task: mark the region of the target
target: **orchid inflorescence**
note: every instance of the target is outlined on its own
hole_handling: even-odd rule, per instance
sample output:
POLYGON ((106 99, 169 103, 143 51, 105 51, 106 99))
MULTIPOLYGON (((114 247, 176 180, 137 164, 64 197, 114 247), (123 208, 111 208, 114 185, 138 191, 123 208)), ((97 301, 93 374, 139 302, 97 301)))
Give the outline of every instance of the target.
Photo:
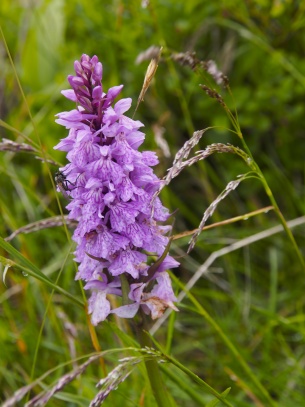
POLYGON ((94 325, 104 320, 112 312, 121 317, 132 318, 140 308, 154 319, 160 317, 168 307, 177 310, 173 302, 176 300, 169 275, 166 270, 176 267, 180 264, 167 253, 170 240, 169 234, 172 226, 159 224, 170 217, 169 211, 162 204, 156 194, 162 182, 154 173, 151 167, 159 163, 155 153, 150 151, 138 151, 146 136, 139 129, 143 124, 124 115, 131 105, 131 98, 122 99, 114 104, 114 100, 122 90, 123 85, 112 87, 105 93, 101 84, 103 68, 96 55, 91 57, 84 54, 74 65, 76 76, 69 75, 68 80, 72 89, 61 91, 64 96, 76 103, 76 109, 58 114, 57 123, 69 129, 69 135, 59 142, 55 148, 67 152, 68 164, 60 170, 65 182, 65 188, 70 201, 66 207, 69 212, 68 218, 78 222, 72 238, 76 242, 75 259, 79 264, 76 278, 86 281, 85 289, 92 290, 88 308, 94 325), (106 294, 122 295, 122 281, 127 281, 129 289, 128 300, 117 308, 112 309, 106 294), (155 256, 156 260, 150 265, 151 256, 155 256))

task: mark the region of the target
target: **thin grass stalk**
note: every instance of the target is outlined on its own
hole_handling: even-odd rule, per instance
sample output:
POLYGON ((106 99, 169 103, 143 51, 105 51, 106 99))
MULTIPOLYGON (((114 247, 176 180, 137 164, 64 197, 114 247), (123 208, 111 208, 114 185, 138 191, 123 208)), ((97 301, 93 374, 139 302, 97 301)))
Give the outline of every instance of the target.
POLYGON ((227 388, 225 391, 220 394, 216 390, 186 367, 174 358, 164 353, 161 348, 157 341, 151 336, 150 337, 151 339, 157 349, 162 353, 162 357, 168 362, 174 365, 187 375, 195 382, 200 385, 204 388, 211 394, 215 396, 218 400, 222 402, 229 407, 233 407, 232 404, 225 399, 231 389, 232 388, 227 388))
POLYGON ((171 363, 178 367, 178 368, 184 372, 189 376, 197 383, 204 386, 204 387, 208 389, 208 391, 216 397, 224 404, 229 407, 234 407, 231 403, 226 400, 214 390, 214 389, 201 379, 194 373, 188 369, 183 365, 175 359, 167 355, 166 356, 167 360, 171 363))
MULTIPOLYGON (((244 149, 249 156, 252 161, 248 163, 249 167, 256 172, 264 187, 266 193, 270 201, 274 208, 274 210, 282 225, 302 266, 305 272, 305 261, 303 256, 290 229, 287 224, 286 220, 281 212, 276 200, 268 183, 264 175, 256 161, 255 161, 251 152, 244 138, 239 125, 237 113, 236 110, 236 118, 225 105, 224 108, 229 117, 238 137, 241 141, 244 149)), ((228 90, 232 98, 234 99, 231 90, 228 85, 228 90)))
POLYGON ((232 353, 243 369, 251 380, 264 396, 268 401, 268 405, 273 407, 277 407, 277 403, 272 399, 269 393, 266 388, 262 385, 256 376, 251 370, 238 350, 230 340, 221 328, 217 323, 208 313, 189 291, 185 290, 183 285, 173 274, 172 277, 175 281, 186 293, 188 297, 195 306, 198 313, 203 316, 206 320, 214 329, 219 335, 223 341, 232 353))
POLYGON ((238 130, 238 135, 242 143, 244 148, 249 156, 253 161, 254 166, 257 173, 264 187, 266 193, 270 201, 274 208, 274 210, 287 235, 298 258, 305 272, 305 261, 303 256, 290 229, 287 224, 286 220, 283 215, 280 209, 269 185, 263 173, 258 165, 254 159, 248 146, 244 139, 244 138, 240 130, 238 130))
MULTIPOLYGON (((47 316, 47 315, 52 304, 53 298, 56 289, 52 289, 51 293, 48 300, 46 308, 44 314, 39 332, 37 339, 35 348, 33 361, 30 376, 30 382, 32 382, 34 378, 38 355, 39 347, 41 343, 42 339, 42 336, 47 316)), ((59 272, 56 279, 55 284, 57 285, 62 273, 65 264, 68 258, 69 254, 69 250, 64 260, 62 267, 59 272)), ((30 396, 30 392, 29 391, 26 400, 28 401, 30 396)))
POLYGON ((190 386, 190 383, 182 379, 170 369, 166 369, 165 366, 161 366, 161 369, 168 378, 177 385, 178 388, 182 389, 185 393, 189 395, 189 397, 197 403, 196 405, 206 407, 206 402, 201 396, 197 389, 190 386))

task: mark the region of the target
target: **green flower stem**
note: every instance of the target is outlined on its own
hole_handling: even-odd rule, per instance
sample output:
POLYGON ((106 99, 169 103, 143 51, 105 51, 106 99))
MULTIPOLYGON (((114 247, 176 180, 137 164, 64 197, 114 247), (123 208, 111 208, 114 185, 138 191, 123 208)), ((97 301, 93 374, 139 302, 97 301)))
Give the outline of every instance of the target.
POLYGON ((242 143, 245 150, 251 159, 251 163, 248 163, 251 169, 255 171, 258 175, 264 187, 266 193, 270 201, 274 208, 274 210, 280 221, 288 237, 289 238, 296 253, 305 272, 305 261, 303 256, 289 227, 288 226, 286 221, 279 207, 269 186, 260 168, 254 159, 249 148, 248 147, 243 137, 242 133, 238 130, 238 135, 242 143))
MULTIPOLYGON (((149 360, 145 360, 145 364, 148 376, 153 394, 158 405, 158 407, 169 407, 173 406, 168 394, 165 389, 158 363, 154 358, 149 360)), ((144 330, 148 331, 146 319, 146 315, 142 312, 140 314, 141 320, 136 326, 138 338, 140 344, 143 348, 147 347, 152 348, 154 347, 152 342, 149 336, 144 330)), ((130 290, 129 284, 125 275, 121 273, 120 278, 122 290, 122 304, 125 305, 129 304, 131 302, 128 297, 128 294, 130 290)))
POLYGON ((131 302, 128 297, 130 290, 129 284, 125 275, 126 274, 122 274, 120 275, 120 279, 122 290, 122 305, 127 305, 131 303, 131 302))
MULTIPOLYGON (((148 376, 153 394, 157 403, 158 407, 169 407, 173 406, 172 399, 170 399, 165 387, 162 378, 161 372, 158 363, 154 358, 149 360, 145 360, 145 364, 148 376)), ((146 319, 146 315, 141 311, 142 323, 137 325, 137 329, 138 337, 141 347, 145 347, 154 348, 153 344, 149 336, 145 331, 148 331, 146 319)))

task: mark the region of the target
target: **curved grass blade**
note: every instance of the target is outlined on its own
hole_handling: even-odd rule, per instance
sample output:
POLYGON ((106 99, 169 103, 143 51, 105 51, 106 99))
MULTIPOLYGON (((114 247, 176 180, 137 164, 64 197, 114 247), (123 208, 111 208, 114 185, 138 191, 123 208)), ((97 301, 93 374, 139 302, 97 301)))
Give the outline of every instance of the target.
MULTIPOLYGON (((204 318, 214 329, 220 337, 224 343, 231 352, 251 381, 264 397, 268 402, 270 406, 275 407, 278 405, 272 398, 268 391, 260 381, 250 367, 241 354, 238 349, 228 337, 222 329, 217 323, 197 300, 183 285, 173 274, 172 277, 176 284, 185 291, 187 296, 194 306, 195 307, 194 312, 196 312, 204 318)), ((186 368, 183 365, 182 368, 186 368)))
POLYGON ((71 300, 79 306, 84 307, 84 303, 56 284, 53 283, 48 277, 43 274, 39 268, 32 263, 19 252, 11 245, 5 241, 1 236, 0 239, 0 246, 8 253, 13 257, 19 261, 19 263, 15 263, 14 266, 19 268, 25 272, 25 273, 30 275, 43 282, 53 289, 62 294, 71 300))

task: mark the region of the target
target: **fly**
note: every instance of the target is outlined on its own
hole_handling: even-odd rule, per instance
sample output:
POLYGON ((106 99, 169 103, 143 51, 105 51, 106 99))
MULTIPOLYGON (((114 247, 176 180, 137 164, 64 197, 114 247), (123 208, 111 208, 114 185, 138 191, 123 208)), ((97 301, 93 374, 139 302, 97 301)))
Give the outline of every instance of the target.
POLYGON ((70 190, 68 186, 68 183, 72 185, 74 185, 74 184, 67 180, 65 175, 63 172, 59 171, 57 171, 54 178, 55 180, 55 182, 58 188, 61 192, 65 198, 71 200, 71 198, 67 192, 68 190, 70 193, 70 190))

